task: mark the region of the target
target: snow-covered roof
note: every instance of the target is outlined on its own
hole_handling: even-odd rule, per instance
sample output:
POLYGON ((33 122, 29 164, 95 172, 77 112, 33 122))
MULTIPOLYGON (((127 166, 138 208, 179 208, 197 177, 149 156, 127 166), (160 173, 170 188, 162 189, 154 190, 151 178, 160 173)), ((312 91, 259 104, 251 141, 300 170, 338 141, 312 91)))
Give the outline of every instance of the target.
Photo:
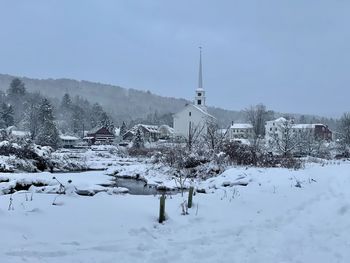
POLYGON ((315 127, 315 124, 296 124, 292 126, 294 127, 292 128, 299 129, 311 129, 315 127))
POLYGON ((283 122, 287 121, 287 119, 283 117, 281 117, 276 119, 275 118, 274 122, 283 122))
POLYGON ((246 123, 236 123, 232 124, 230 128, 233 129, 251 129, 253 128, 252 124, 246 123))
POLYGON ((216 118, 207 112, 207 111, 200 107, 193 104, 186 104, 184 108, 178 112, 173 115, 174 116, 175 116, 182 112, 185 108, 190 107, 192 107, 208 117, 213 119, 217 119, 216 118))
POLYGON ((278 122, 276 123, 280 122, 284 122, 289 121, 287 119, 283 117, 280 117, 274 120, 267 121, 267 123, 278 122))
POLYGON ((158 129, 159 127, 155 125, 149 125, 139 124, 139 126, 141 126, 145 128, 147 130, 151 132, 158 132, 158 129))
POLYGON ((161 130, 168 132, 169 134, 173 134, 174 132, 174 128, 171 127, 167 125, 161 125, 158 129, 158 131, 163 131, 161 130))
POLYGON ((324 124, 318 123, 316 124, 297 124, 293 125, 293 128, 298 129, 312 129, 316 127, 317 126, 325 126, 324 124))
POLYGON ((30 135, 30 133, 26 131, 15 130, 11 130, 11 135, 18 137, 25 137, 30 135))
POLYGON ((74 136, 66 135, 61 135, 59 136, 61 140, 71 141, 75 141, 80 139, 74 136))
POLYGON ((216 119, 216 118, 207 112, 207 111, 200 107, 192 104, 189 104, 192 106, 197 109, 204 114, 211 118, 216 119))
POLYGON ((153 133, 159 133, 159 127, 155 125, 148 125, 142 124, 138 124, 134 126, 128 131, 126 132, 129 133, 129 132, 134 135, 139 128, 142 127, 148 131, 148 132, 153 133))

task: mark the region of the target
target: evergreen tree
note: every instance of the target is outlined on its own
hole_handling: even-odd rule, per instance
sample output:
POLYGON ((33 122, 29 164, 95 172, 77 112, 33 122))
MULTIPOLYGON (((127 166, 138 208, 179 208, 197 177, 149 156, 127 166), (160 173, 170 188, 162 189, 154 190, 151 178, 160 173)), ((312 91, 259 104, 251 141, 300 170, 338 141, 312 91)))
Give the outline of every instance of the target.
POLYGON ((45 97, 40 105, 39 110, 39 114, 38 118, 39 120, 39 129, 38 134, 36 138, 37 143, 41 145, 45 145, 53 147, 57 147, 57 146, 59 142, 59 135, 58 131, 54 122, 53 110, 51 105, 49 101, 45 97))
POLYGON ((67 93, 65 93, 62 99, 61 105, 61 109, 66 110, 70 110, 72 106, 72 102, 69 94, 67 93))
POLYGON ((143 148, 144 148, 144 138, 143 133, 140 128, 138 129, 137 129, 133 142, 133 147, 138 149, 143 148))
POLYGON ((9 89, 8 88, 7 93, 10 98, 15 97, 21 96, 25 95, 26 91, 24 83, 18 78, 15 78, 11 81, 9 89))
POLYGON ((350 151, 350 112, 346 113, 344 113, 341 118, 340 121, 338 129, 339 136, 339 140, 342 146, 343 150, 350 151))
POLYGON ((102 118, 101 117, 103 113, 104 112, 102 107, 97 103, 94 103, 91 110, 90 123, 92 128, 96 127, 101 125, 102 118))
POLYGON ((24 83, 18 78, 14 78, 10 84, 10 86, 7 91, 7 102, 13 106, 14 114, 13 113, 14 121, 16 124, 20 122, 23 118, 24 106, 26 99, 26 91, 24 83))
POLYGON ((26 109, 24 113, 24 126, 28 131, 29 129, 30 135, 32 140, 35 140, 36 137, 39 129, 39 106, 40 106, 37 102, 31 101, 26 104, 26 109))
POLYGON ((100 126, 107 128, 110 132, 114 133, 114 125, 113 123, 107 114, 107 113, 103 111, 100 117, 100 126))
POLYGON ((14 111, 12 106, 5 103, 3 103, 1 104, 0 113, 0 124, 1 128, 6 128, 10 126, 14 125, 14 111))
MULTIPOLYGON (((75 134, 79 134, 79 132, 83 130, 83 115, 84 117, 83 108, 82 110, 79 106, 73 105, 72 108, 72 112, 69 123, 72 131, 75 134)), ((81 132, 80 136, 82 134, 81 132)))
POLYGON ((124 121, 123 121, 122 125, 120 129, 120 135, 122 138, 127 131, 127 127, 124 121))

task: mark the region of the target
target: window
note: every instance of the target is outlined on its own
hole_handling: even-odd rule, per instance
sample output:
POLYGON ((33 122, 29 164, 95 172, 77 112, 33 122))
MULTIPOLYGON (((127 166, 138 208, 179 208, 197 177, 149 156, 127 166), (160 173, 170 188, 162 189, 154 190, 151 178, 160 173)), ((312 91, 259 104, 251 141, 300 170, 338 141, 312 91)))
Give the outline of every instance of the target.
POLYGON ((203 94, 199 93, 196 95, 200 96, 203 94))
POLYGON ((270 131, 272 131, 272 127, 271 126, 270 131))
POLYGON ((189 116, 191 116, 191 112, 189 112, 189 116))
POLYGON ((201 100, 199 100, 197 101, 198 105, 201 105, 201 100))

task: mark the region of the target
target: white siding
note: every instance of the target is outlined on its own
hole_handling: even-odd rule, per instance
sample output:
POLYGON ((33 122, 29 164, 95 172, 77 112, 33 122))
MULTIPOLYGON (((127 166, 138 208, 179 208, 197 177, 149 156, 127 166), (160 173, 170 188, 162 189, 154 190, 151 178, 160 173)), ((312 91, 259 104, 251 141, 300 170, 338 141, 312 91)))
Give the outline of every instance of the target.
POLYGON ((206 123, 210 116, 204 112, 196 108, 195 106, 191 105, 187 105, 183 110, 176 114, 175 113, 173 122, 174 126, 174 131, 177 136, 189 137, 188 136, 189 132, 189 128, 190 122, 192 127, 199 127, 199 129, 202 129, 202 132, 206 132, 206 123), (204 127, 203 129, 201 128, 204 127))

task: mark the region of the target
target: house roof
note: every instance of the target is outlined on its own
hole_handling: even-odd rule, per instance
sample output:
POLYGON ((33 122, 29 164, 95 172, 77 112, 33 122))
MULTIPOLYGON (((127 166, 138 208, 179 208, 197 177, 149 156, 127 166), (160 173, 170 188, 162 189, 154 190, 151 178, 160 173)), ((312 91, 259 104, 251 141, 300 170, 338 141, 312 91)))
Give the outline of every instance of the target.
POLYGON ((248 123, 236 123, 232 124, 230 128, 233 129, 252 129, 253 127, 253 125, 248 123))
POLYGON ((280 117, 274 120, 267 121, 267 123, 278 122, 284 122, 289 121, 287 119, 283 117, 280 117))
POLYGON ((317 126, 324 126, 326 125, 319 123, 315 123, 317 124, 297 124, 293 125, 293 128, 300 129, 311 129, 316 127, 317 126))
POLYGON ((94 134, 103 129, 107 130, 109 133, 113 134, 109 131, 108 130, 106 127, 97 126, 99 127, 96 127, 91 130, 86 134, 90 135, 88 134, 94 134))
POLYGON ((133 126, 131 129, 126 132, 126 133, 130 133, 134 135, 140 127, 144 128, 146 130, 151 133, 159 133, 158 128, 158 126, 154 125, 136 124, 138 125, 133 126))
POLYGON ((158 128, 158 131, 162 130, 165 131, 165 129, 168 133, 173 134, 174 132, 174 128, 173 128, 168 125, 164 125, 166 124, 162 125, 158 128))
POLYGON ((59 136, 61 140, 64 140, 75 141, 80 139, 74 136, 66 135, 61 135, 59 136))
POLYGON ((174 114, 174 116, 178 115, 180 113, 185 109, 188 107, 191 107, 197 110, 203 114, 210 118, 216 119, 216 118, 200 107, 197 106, 193 104, 186 104, 184 108, 178 112, 174 114))
POLYGON ((89 131, 88 130, 88 134, 93 134, 97 132, 98 131, 104 127, 102 127, 98 126, 94 128, 89 131))
POLYGON ((141 126, 147 130, 147 131, 151 132, 158 133, 158 126, 154 125, 148 125, 142 124, 138 124, 138 127, 142 127, 141 126))

